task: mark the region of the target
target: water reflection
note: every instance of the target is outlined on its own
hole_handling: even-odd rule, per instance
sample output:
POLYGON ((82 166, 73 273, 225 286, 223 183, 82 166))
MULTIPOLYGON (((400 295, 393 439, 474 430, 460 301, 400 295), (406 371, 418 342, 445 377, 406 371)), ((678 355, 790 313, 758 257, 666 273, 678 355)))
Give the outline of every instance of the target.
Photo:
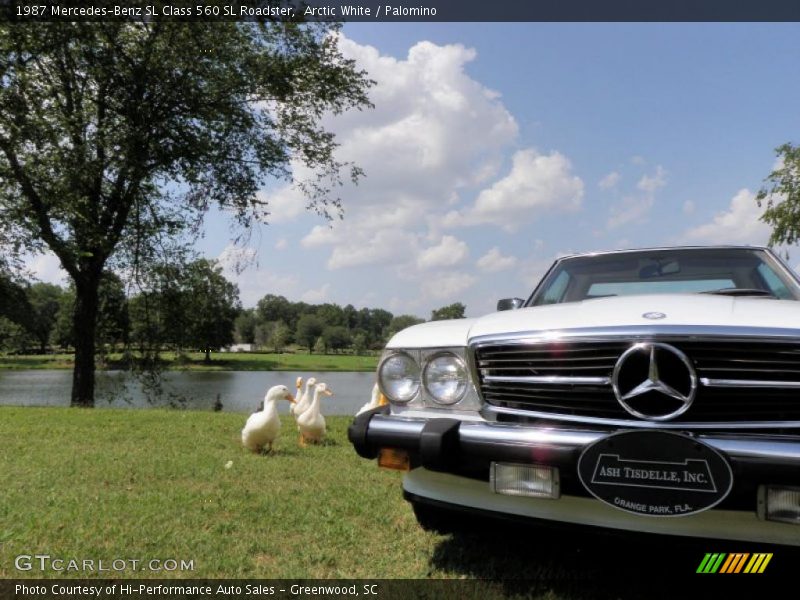
MULTIPOLYGON (((296 377, 316 377, 318 381, 325 381, 336 395, 324 398, 322 412, 329 415, 353 415, 369 399, 375 376, 372 372, 210 372, 194 371, 190 372, 168 372, 163 375, 161 399, 159 405, 172 404, 200 410, 211 410, 219 396, 223 411, 248 413, 256 410, 269 387, 282 384, 293 390, 296 377)), ((69 406, 72 372, 68 370, 20 370, 16 371, 0 371, 0 405, 35 406, 69 406)), ((140 382, 127 373, 119 371, 98 372, 96 402, 96 407, 135 408, 147 408, 152 406, 140 382)), ((280 403, 279 411, 288 413, 288 403, 280 403)))

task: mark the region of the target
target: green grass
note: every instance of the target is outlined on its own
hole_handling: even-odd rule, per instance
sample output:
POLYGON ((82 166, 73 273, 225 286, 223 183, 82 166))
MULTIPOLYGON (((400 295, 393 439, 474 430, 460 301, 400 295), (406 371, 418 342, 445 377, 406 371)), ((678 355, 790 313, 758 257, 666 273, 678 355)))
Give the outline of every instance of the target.
MULTIPOLYGON (((189 360, 176 360, 175 353, 165 353, 161 356, 167 363, 168 368, 205 371, 373 371, 377 368, 378 356, 359 356, 340 354, 331 354, 325 355, 296 352, 292 353, 213 353, 211 363, 205 363, 203 353, 190 353, 186 356, 189 360)), ((0 355, 0 369, 70 369, 74 367, 73 354, 55 354, 51 355, 0 355)), ((109 358, 109 367, 116 367, 121 356, 112 354, 109 358)))
POLYGON ((557 532, 554 537, 539 530, 501 529, 493 536, 480 535, 443 536, 421 531, 401 494, 399 474, 378 469, 374 462, 357 457, 346 438, 347 417, 328 418, 329 438, 322 446, 298 448, 293 425, 287 417, 273 455, 255 455, 241 449, 238 439, 244 415, 185 411, 0 407, 0 577, 97 577, 109 574, 15 571, 14 557, 24 554, 83 559, 181 559, 194 561, 194 571, 174 572, 122 571, 114 577, 267 578, 450 578, 479 580, 469 598, 516 596, 551 598, 630 597, 631 589, 645 592, 643 597, 668 597, 692 574, 706 547, 698 549, 698 562, 688 550, 604 541, 597 549, 570 533, 557 532))

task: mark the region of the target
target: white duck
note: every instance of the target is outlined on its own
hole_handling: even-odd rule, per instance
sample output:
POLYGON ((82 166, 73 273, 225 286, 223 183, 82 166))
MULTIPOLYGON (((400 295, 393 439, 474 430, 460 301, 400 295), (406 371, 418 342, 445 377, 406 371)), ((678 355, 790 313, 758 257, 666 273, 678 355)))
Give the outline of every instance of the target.
MULTIPOLYGON (((301 390, 302 390, 303 378, 300 376, 296 378, 295 387, 296 385, 296 392, 295 397, 298 403, 302 399, 302 395, 301 390)), ((291 404, 289 410, 291 415, 295 416, 296 406, 297 408, 297 403, 291 404)))
MULTIPOLYGON (((296 419, 309 408, 312 400, 312 393, 311 388, 316 385, 316 379, 312 377, 307 380, 305 390, 302 395, 290 409, 291 412, 296 419)), ((303 380, 299 377, 301 385, 303 380)))
POLYGON ((326 425, 325 420, 320 411, 320 394, 333 395, 331 391, 327 389, 327 384, 323 383, 318 383, 315 387, 311 404, 309 408, 297 417, 297 422, 300 433, 300 438, 299 442, 301 446, 305 446, 307 442, 318 443, 322 441, 326 434, 326 425))
POLYGON ((272 444, 277 437, 281 425, 276 406, 277 401, 284 400, 294 403, 294 398, 286 386, 280 385, 269 389, 264 400, 263 409, 250 415, 242 431, 242 443, 244 447, 254 452, 261 452, 266 445, 268 451, 272 451, 272 444))
POLYGON ((373 387, 372 392, 371 400, 365 404, 360 408, 356 414, 356 416, 362 413, 379 407, 388 403, 385 397, 380 391, 379 387, 376 382, 373 387))

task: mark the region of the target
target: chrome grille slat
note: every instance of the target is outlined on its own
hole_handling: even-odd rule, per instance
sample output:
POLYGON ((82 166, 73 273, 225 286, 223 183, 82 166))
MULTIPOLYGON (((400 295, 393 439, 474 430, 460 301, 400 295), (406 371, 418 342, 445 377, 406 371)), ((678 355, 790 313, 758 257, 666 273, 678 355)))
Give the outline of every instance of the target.
MULTIPOLYGON (((538 415, 602 418, 640 422, 621 407, 611 390, 610 379, 617 359, 634 341, 571 338, 554 341, 505 341, 490 345, 487 341, 476 347, 474 356, 481 393, 488 404, 538 415)), ((651 340, 670 344, 685 353, 695 367, 700 384, 694 403, 687 412, 674 419, 672 423, 730 423, 800 421, 800 335, 797 341, 784 339, 763 341, 758 339, 702 340, 653 335, 651 340)))

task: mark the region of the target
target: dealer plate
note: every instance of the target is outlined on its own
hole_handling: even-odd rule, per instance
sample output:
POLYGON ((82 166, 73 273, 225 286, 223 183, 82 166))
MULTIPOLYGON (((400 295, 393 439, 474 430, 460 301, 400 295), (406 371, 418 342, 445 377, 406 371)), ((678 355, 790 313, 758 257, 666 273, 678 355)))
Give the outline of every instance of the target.
POLYGON ((685 435, 663 431, 626 431, 607 436, 588 446, 582 453, 578 462, 579 477, 584 486, 594 497, 615 508, 640 515, 667 517, 685 516, 709 509, 723 500, 731 490, 733 479, 729 464, 721 454, 709 446, 685 435))

